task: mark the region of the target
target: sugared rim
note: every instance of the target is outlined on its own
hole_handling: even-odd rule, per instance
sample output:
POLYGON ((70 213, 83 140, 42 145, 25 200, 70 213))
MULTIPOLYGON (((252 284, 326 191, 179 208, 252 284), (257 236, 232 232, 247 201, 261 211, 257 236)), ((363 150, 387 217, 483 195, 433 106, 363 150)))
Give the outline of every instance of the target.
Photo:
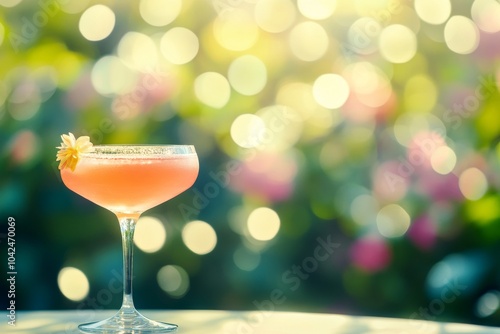
POLYGON ((113 144, 111 145, 93 145, 94 151, 90 152, 81 153, 81 157, 110 156, 157 156, 182 155, 197 154, 194 145, 151 145, 147 144, 141 145, 113 144))

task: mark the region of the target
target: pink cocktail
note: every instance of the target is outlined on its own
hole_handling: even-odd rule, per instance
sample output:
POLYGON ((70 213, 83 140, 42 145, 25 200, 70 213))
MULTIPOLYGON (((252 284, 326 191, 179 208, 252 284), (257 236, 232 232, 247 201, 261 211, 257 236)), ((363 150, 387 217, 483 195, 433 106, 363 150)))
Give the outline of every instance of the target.
POLYGON ((132 296, 133 238, 136 223, 140 215, 146 210, 165 202, 189 188, 195 182, 199 169, 198 157, 193 146, 174 145, 164 146, 102 145, 93 147, 93 152, 79 153, 74 169, 68 168, 61 168, 61 176, 64 183, 69 189, 95 203, 115 213, 119 221, 122 235, 124 270, 124 293, 122 307, 116 315, 103 321, 79 325, 79 330, 89 333, 164 333, 177 330, 177 326, 148 319, 141 315, 134 307, 132 296))

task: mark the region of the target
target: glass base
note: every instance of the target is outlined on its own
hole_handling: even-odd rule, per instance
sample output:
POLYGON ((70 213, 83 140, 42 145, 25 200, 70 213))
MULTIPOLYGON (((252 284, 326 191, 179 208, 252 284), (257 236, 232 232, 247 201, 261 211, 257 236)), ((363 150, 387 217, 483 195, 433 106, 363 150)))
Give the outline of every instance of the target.
POLYGON ((126 313, 121 311, 112 317, 101 321, 82 324, 78 326, 79 330, 84 333, 99 333, 103 334, 105 333, 136 334, 159 333, 170 333, 177 330, 178 326, 174 324, 159 322, 151 320, 143 316, 135 310, 132 313, 126 313))

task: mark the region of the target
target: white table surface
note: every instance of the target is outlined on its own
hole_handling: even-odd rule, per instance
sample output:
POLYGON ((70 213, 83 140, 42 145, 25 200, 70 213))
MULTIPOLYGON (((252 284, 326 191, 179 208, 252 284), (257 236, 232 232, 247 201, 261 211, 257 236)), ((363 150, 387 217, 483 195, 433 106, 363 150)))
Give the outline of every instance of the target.
MULTIPOLYGON (((484 327, 464 324, 448 323, 442 323, 404 319, 367 317, 356 317, 343 315, 287 312, 267 312, 253 311, 249 312, 231 311, 216 311, 194 310, 164 311, 140 311, 144 315, 156 320, 179 324, 178 334, 309 334, 456 334, 500 334, 500 328, 484 327)), ((81 323, 99 320, 114 315, 115 311, 70 310, 72 311, 20 311, 16 313, 16 326, 12 327, 7 324, 6 312, 1 312, 0 333, 32 334, 79 333, 76 326, 81 323)))

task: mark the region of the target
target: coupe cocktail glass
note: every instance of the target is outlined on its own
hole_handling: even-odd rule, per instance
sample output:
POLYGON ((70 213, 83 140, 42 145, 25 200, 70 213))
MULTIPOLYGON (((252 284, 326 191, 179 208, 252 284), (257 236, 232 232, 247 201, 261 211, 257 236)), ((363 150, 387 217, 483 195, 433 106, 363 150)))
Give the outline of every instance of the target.
POLYGON ((80 153, 78 163, 74 170, 67 168, 61 169, 61 176, 64 183, 69 189, 91 201, 115 213, 119 221, 122 236, 124 281, 122 306, 116 315, 106 320, 79 325, 79 329, 84 332, 91 333, 163 333, 177 330, 177 325, 153 321, 142 316, 134 307, 132 295, 133 241, 134 229, 140 215, 146 210, 165 202, 189 188, 194 182, 198 174, 199 168, 198 158, 194 147, 187 145, 169 145, 165 146, 145 145, 94 145, 94 151, 89 153, 80 153))

